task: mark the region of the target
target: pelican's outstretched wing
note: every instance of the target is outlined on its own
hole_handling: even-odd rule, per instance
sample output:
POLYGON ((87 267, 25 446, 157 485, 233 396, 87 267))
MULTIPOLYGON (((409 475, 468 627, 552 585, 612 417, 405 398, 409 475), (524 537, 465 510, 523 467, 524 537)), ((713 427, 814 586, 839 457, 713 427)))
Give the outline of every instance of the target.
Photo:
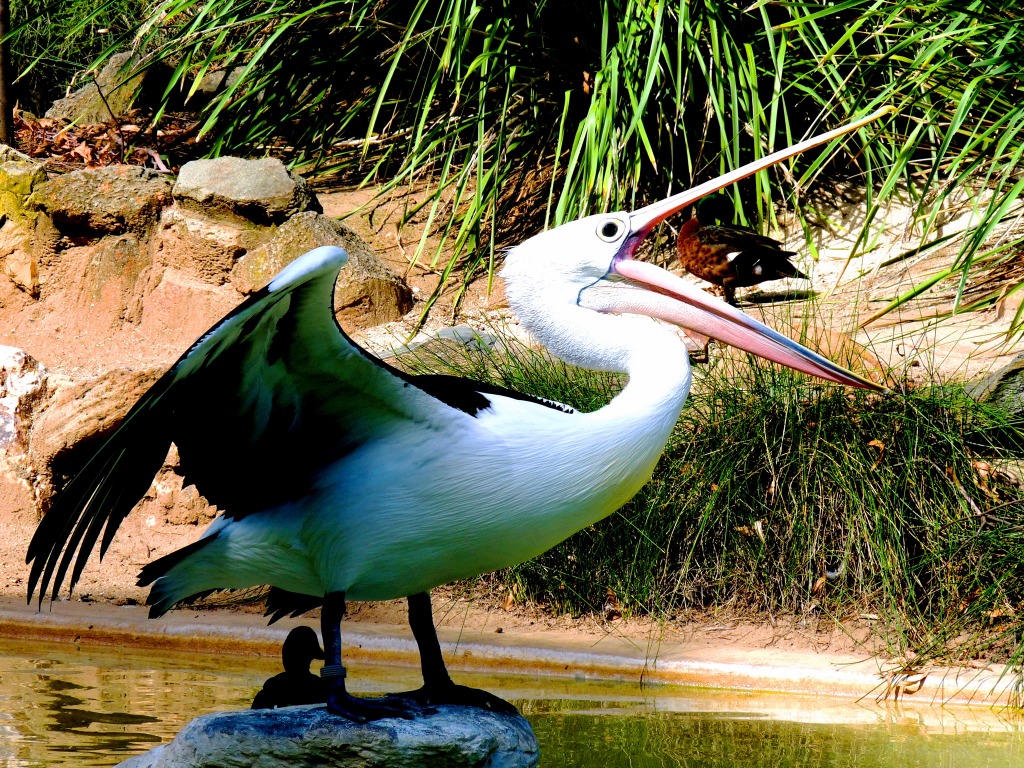
POLYGON ((328 246, 307 252, 200 338, 132 408, 117 429, 94 449, 82 467, 60 491, 32 537, 26 560, 32 565, 27 589, 30 602, 38 583, 40 605, 49 586, 55 599, 73 561, 69 587, 73 589, 102 531, 101 558, 120 524, 147 490, 173 442, 177 445, 182 473, 214 505, 235 519, 305 496, 317 472, 400 422, 414 421, 424 429, 453 430, 489 406, 488 398, 470 382, 417 379, 380 362, 353 343, 338 327, 332 310, 334 283, 348 256, 342 249, 328 246))

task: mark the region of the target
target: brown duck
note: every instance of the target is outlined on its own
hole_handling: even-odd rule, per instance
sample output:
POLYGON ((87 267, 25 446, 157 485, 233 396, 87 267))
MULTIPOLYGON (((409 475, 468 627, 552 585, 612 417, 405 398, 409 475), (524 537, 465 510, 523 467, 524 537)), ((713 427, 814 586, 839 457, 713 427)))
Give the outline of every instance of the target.
POLYGON ((808 278, 789 261, 796 254, 782 249, 780 242, 747 229, 725 226, 701 226, 695 215, 682 225, 678 236, 677 249, 681 264, 689 273, 723 288, 727 302, 735 305, 735 289, 787 277, 808 278))

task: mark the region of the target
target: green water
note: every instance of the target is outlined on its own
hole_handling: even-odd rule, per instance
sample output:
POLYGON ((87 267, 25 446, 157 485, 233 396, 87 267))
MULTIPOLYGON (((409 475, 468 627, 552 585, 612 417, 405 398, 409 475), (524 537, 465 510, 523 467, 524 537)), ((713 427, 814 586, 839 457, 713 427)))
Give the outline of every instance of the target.
MULTIPOLYGON (((541 744, 544 768, 665 768, 676 766, 767 768, 877 768, 884 765, 902 768, 1024 768, 1024 720, 1009 712, 936 708, 914 703, 897 708, 830 700, 605 683, 510 675, 494 677, 457 675, 462 682, 487 688, 515 702, 531 722, 541 744)), ((125 649, 81 649, 65 646, 0 641, 0 767, 13 768, 44 766, 109 766, 170 739, 189 720, 206 712, 247 707, 263 680, 278 671, 278 659, 175 653, 140 653, 125 649)), ((415 669, 354 665, 351 679, 354 689, 375 692, 406 689, 417 684, 415 669)))

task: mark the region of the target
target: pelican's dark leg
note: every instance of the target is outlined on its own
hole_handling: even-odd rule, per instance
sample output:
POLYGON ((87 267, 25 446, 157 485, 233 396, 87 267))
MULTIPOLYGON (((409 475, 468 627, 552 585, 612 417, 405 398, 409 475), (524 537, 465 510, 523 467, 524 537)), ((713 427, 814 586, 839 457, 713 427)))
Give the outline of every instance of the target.
POLYGON ((417 644, 421 658, 421 668, 425 689, 441 689, 453 685, 444 661, 432 616, 432 610, 429 593, 424 592, 408 596, 408 609, 410 626, 417 644))
POLYGON ((321 616, 321 624, 325 655, 325 663, 321 673, 328 687, 327 707, 330 712, 360 723, 385 718, 411 718, 411 714, 400 706, 400 702, 388 699, 367 699, 354 697, 346 691, 346 670, 342 664, 341 643, 341 623, 346 610, 345 592, 332 592, 325 596, 321 616))
POLYGON ((500 712, 517 714, 518 710, 508 702, 488 692, 455 684, 447 672, 433 620, 429 593, 425 592, 408 596, 409 622, 421 656, 421 666, 424 683, 422 688, 406 693, 396 695, 410 698, 422 704, 462 704, 500 712))

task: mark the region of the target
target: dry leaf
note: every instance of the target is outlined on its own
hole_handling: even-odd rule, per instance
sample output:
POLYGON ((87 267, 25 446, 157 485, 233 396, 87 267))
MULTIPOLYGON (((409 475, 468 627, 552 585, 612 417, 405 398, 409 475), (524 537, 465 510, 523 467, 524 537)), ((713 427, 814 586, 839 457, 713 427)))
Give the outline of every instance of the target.
POLYGON ((87 164, 93 161, 93 150, 83 142, 81 142, 71 151, 70 155, 81 157, 87 164))
POLYGON ((766 544, 765 534, 764 533, 763 520, 757 520, 754 524, 755 531, 763 544, 766 544))
POLYGON ((762 519, 754 522, 752 526, 743 525, 734 527, 734 531, 746 537, 758 537, 764 544, 766 541, 764 531, 764 523, 762 519))
POLYGON ((879 452, 878 455, 871 469, 876 469, 882 462, 885 452, 886 446, 884 442, 878 439, 873 439, 867 443, 868 447, 876 448, 879 452))

